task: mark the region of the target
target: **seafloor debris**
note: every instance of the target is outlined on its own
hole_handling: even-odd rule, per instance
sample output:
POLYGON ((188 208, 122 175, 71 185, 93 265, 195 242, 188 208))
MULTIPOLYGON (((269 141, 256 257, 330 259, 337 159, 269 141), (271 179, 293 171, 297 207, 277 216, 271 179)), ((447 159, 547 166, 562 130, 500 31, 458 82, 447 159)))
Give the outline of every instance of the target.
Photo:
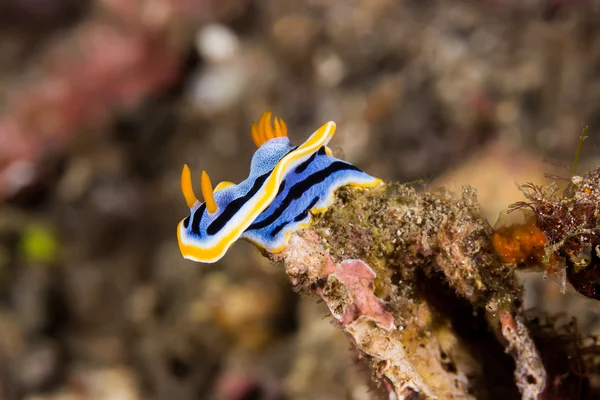
POLYGON ((574 176, 566 190, 560 191, 555 182, 544 187, 529 183, 521 187, 528 201, 518 202, 511 207, 511 211, 525 211, 531 214, 525 223, 497 229, 494 235, 494 245, 502 260, 507 263, 522 263, 527 262, 531 265, 538 265, 554 276, 559 278, 563 286, 562 291, 566 290, 567 282, 571 284, 576 291, 585 296, 600 300, 600 170, 596 169, 582 176, 574 176), (509 240, 506 235, 508 231, 512 232, 509 240))
POLYGON ((460 198, 449 192, 417 194, 415 190, 405 185, 392 184, 368 190, 341 189, 336 202, 311 228, 292 235, 289 246, 271 259, 284 262, 287 274, 298 291, 315 293, 324 300, 337 324, 351 339, 360 354, 370 363, 374 377, 399 398, 407 398, 414 395, 424 399, 479 398, 503 392, 512 397, 519 391, 524 399, 536 399, 546 386, 546 371, 522 314, 522 290, 514 275, 514 269, 501 262, 492 245, 493 230, 480 215, 475 192, 467 187, 460 198), (513 376, 486 376, 487 366, 508 363, 502 348, 513 357, 516 368, 513 376), (478 341, 473 331, 487 325, 478 341))

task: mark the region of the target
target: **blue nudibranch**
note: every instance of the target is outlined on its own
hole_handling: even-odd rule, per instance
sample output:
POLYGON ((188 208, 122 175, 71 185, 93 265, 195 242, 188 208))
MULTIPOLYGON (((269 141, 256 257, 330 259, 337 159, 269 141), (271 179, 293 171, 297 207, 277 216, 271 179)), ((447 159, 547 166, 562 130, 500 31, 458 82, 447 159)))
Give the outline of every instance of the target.
POLYGON ((300 146, 293 146, 287 137, 287 127, 282 119, 275 118, 272 126, 270 112, 264 112, 257 124, 252 123, 252 137, 258 149, 253 155, 248 178, 238 184, 223 181, 213 189, 207 174, 203 171, 201 177, 201 188, 205 202, 201 203, 193 192, 189 167, 185 164, 181 178, 181 188, 191 213, 178 224, 177 235, 180 249, 184 258, 199 262, 210 263, 218 261, 238 238, 242 237, 268 252, 277 253, 284 249, 291 233, 309 225, 312 213, 324 212, 333 202, 335 190, 346 185, 369 187, 377 185, 380 180, 363 172, 348 162, 333 157, 327 145, 335 132, 336 124, 331 121, 323 125, 300 146))

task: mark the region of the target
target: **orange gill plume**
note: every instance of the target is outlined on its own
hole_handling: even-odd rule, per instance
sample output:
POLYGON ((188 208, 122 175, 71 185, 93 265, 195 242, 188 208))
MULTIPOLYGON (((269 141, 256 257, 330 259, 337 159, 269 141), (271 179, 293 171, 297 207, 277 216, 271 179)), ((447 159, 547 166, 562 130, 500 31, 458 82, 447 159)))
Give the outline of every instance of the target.
POLYGON ((274 138, 287 136, 287 126, 282 118, 275 117, 273 126, 271 123, 272 112, 266 110, 261 116, 258 123, 252 122, 251 131, 252 138, 256 146, 259 147, 266 142, 274 138))

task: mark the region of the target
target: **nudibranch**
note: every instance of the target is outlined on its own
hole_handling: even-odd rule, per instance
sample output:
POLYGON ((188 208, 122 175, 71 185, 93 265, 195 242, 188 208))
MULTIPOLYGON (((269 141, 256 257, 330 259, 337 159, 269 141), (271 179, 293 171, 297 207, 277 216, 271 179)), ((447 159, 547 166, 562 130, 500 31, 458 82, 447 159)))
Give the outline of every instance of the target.
POLYGON ((230 182, 221 182, 213 189, 208 175, 203 171, 201 177, 201 190, 205 202, 199 201, 193 191, 190 170, 185 164, 181 177, 181 189, 191 213, 178 224, 177 233, 179 247, 184 258, 203 263, 212 263, 221 259, 232 244, 240 237, 271 253, 277 253, 284 249, 292 232, 307 226, 310 222, 312 213, 324 212, 333 202, 335 190, 343 186, 371 187, 381 183, 380 179, 370 176, 349 163, 334 157, 327 145, 335 133, 336 125, 331 121, 320 127, 301 146, 293 146, 287 136, 287 126, 282 119, 276 118, 271 122, 271 113, 267 111, 260 118, 258 124, 252 123, 252 139, 258 148, 251 160, 249 177, 238 184, 230 182))

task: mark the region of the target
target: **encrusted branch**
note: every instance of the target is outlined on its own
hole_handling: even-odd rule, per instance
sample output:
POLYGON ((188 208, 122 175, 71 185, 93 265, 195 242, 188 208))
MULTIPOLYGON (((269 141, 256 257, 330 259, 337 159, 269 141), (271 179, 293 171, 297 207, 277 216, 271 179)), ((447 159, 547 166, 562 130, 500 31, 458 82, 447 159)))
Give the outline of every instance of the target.
POLYGON ((450 399, 479 398, 496 389, 483 372, 488 361, 479 356, 495 346, 511 354, 517 367, 514 373, 514 392, 519 389, 524 399, 535 399, 544 388, 546 376, 543 364, 521 316, 521 290, 511 269, 500 262, 493 251, 490 241, 492 229, 480 215, 475 191, 466 187, 460 198, 449 192, 417 194, 412 187, 390 184, 367 190, 347 188, 339 190, 336 203, 309 228, 292 235, 288 247, 281 253, 270 257, 285 264, 286 271, 296 290, 315 294, 323 299, 339 327, 348 335, 360 354, 369 361, 375 378, 397 398, 450 399), (475 320, 487 322, 492 334, 484 332, 482 340, 474 341, 467 331, 475 320))

